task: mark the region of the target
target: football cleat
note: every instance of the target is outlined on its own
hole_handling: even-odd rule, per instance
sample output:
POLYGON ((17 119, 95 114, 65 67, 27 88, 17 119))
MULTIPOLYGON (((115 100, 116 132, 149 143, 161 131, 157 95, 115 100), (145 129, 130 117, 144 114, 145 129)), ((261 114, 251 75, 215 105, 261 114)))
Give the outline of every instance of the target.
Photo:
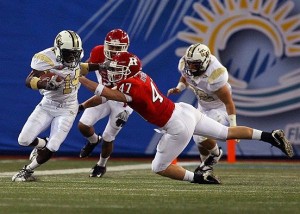
POLYGON ((198 173, 211 172, 212 174, 213 170, 213 167, 212 166, 208 166, 202 165, 204 166, 198 166, 194 171, 194 173, 198 173))
POLYGON ((92 169, 91 173, 90 173, 89 177, 102 177, 106 172, 106 166, 102 167, 104 166, 99 166, 97 163, 92 169))
POLYGON ((204 161, 203 164, 200 165, 211 166, 212 166, 218 163, 218 162, 222 156, 223 152, 221 147, 219 147, 219 153, 218 157, 217 155, 210 154, 204 161))
POLYGON ((285 136, 285 135, 283 130, 276 130, 272 131, 272 136, 275 142, 276 143, 272 143, 272 145, 278 148, 285 154, 290 158, 294 156, 293 148, 291 144, 285 136))
POLYGON ((98 137, 98 142, 96 143, 90 143, 89 140, 81 150, 79 156, 80 158, 84 158, 89 156, 90 154, 94 149, 100 142, 101 138, 100 134, 98 137))
POLYGON ((218 157, 217 155, 210 154, 194 171, 194 173, 200 172, 204 172, 208 171, 212 172, 213 170, 213 165, 217 164, 222 156, 223 152, 221 147, 219 147, 219 153, 218 157))
POLYGON ((211 171, 205 171, 207 172, 202 172, 194 173, 194 178, 192 182, 190 183, 207 184, 221 184, 221 182, 218 177, 214 176, 211 171))
POLYGON ((33 176, 31 175, 35 172, 32 170, 26 169, 26 164, 19 172, 12 177, 12 181, 15 182, 25 182, 36 181, 36 178, 33 176))

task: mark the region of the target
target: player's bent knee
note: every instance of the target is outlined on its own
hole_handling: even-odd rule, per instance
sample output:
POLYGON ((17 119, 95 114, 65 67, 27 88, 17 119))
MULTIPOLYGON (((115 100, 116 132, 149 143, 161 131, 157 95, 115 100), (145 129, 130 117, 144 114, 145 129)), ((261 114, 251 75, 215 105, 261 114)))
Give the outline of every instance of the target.
POLYGON ((18 144, 21 146, 29 146, 32 142, 34 140, 27 138, 29 137, 25 137, 21 135, 18 137, 18 144))
POLYGON ((90 128, 91 127, 81 122, 79 122, 78 125, 78 129, 81 130, 85 130, 90 128))
POLYGON ((151 167, 153 172, 157 174, 160 174, 164 172, 164 171, 168 166, 159 162, 154 159, 152 162, 152 166, 151 167))

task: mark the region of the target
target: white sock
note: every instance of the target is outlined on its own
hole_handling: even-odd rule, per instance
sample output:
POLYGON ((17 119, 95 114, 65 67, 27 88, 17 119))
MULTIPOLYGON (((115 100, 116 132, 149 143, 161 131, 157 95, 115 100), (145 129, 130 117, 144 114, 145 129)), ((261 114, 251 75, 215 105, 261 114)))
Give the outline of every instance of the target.
POLYGON ((97 165, 105 167, 103 166, 106 166, 107 160, 108 162, 109 157, 105 158, 102 157, 100 153, 100 158, 98 162, 97 161, 97 165))
POLYGON ((191 181, 189 182, 193 181, 194 175, 194 173, 190 171, 186 170, 185 173, 183 180, 186 181, 191 181))
POLYGON ((36 147, 38 148, 42 148, 45 147, 46 143, 46 141, 45 140, 41 138, 36 138, 38 139, 38 143, 36 147))
POLYGON ((99 138, 97 134, 95 132, 93 135, 87 138, 90 143, 94 144, 98 142, 99 138))
POLYGON ((36 158, 34 158, 34 160, 28 165, 27 165, 26 169, 33 170, 40 166, 41 165, 37 163, 36 158))
POLYGON ((252 139, 259 140, 261 140, 262 131, 261 130, 253 129, 252 139))
POLYGON ((207 155, 201 155, 200 153, 200 156, 201 162, 205 162, 203 161, 209 156, 207 155))

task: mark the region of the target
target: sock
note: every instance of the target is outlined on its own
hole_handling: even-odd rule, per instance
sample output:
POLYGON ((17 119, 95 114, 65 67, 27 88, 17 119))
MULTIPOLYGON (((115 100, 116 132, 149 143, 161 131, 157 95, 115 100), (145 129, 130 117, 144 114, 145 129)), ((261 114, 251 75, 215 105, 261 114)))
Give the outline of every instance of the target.
POLYGON ((272 145, 278 146, 274 139, 272 135, 272 133, 266 132, 262 132, 261 139, 262 141, 270 143, 272 145))
POLYGON ((105 158, 102 157, 100 153, 100 158, 98 162, 97 161, 97 165, 105 167, 103 166, 106 166, 107 160, 108 162, 109 157, 105 158))
POLYGON ((201 162, 205 162, 203 161, 209 156, 207 155, 201 155, 200 153, 200 156, 201 162))
POLYGON ((40 148, 44 148, 46 145, 46 140, 42 139, 43 138, 38 138, 38 143, 36 147, 40 149, 40 148))
POLYGON ((194 178, 194 173, 190 171, 186 170, 185 173, 183 180, 186 181, 188 181, 192 182, 194 178))
POLYGON ((26 169, 32 170, 32 171, 36 168, 40 166, 41 165, 37 163, 36 158, 28 165, 27 165, 26 169))
POLYGON ((97 134, 95 132, 93 135, 87 138, 90 143, 93 144, 97 143, 99 140, 99 138, 97 134))
POLYGON ((255 129, 253 129, 252 139, 259 140, 261 140, 262 136, 262 131, 255 129))

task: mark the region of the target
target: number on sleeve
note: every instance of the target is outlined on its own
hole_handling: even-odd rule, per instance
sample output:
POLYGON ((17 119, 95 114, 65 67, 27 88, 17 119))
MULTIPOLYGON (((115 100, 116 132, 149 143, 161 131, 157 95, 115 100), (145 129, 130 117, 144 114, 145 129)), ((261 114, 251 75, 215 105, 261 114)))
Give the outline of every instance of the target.
POLYGON ((124 83, 119 87, 119 91, 121 91, 123 93, 129 94, 130 88, 131 90, 131 85, 133 84, 130 83, 124 83), (125 92, 124 90, 125 88, 125 92))
POLYGON ((156 88, 152 82, 150 82, 152 90, 152 101, 155 102, 156 102, 158 99, 161 104, 163 102, 163 98, 158 92, 156 88))

